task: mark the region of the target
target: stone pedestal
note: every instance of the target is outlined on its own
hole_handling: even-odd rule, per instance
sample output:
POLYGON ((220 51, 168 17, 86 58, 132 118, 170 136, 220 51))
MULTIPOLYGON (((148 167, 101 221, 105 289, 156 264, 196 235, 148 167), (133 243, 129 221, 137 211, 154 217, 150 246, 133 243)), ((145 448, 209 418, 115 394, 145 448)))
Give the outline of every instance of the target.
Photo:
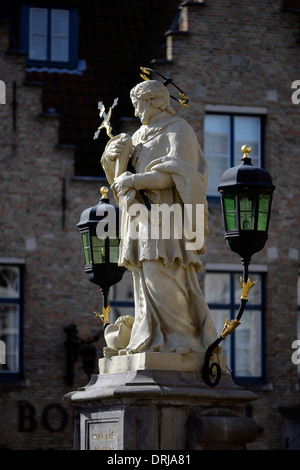
POLYGON ((201 373, 205 354, 144 353, 128 356, 115 356, 99 360, 99 375, 94 375, 88 385, 66 395, 65 399, 75 407, 75 450, 168 450, 245 449, 247 444, 256 438, 256 425, 252 418, 243 417, 243 409, 246 404, 256 399, 256 395, 235 385, 226 369, 226 361, 224 355, 218 358, 223 371, 219 384, 213 389, 202 381, 201 373))

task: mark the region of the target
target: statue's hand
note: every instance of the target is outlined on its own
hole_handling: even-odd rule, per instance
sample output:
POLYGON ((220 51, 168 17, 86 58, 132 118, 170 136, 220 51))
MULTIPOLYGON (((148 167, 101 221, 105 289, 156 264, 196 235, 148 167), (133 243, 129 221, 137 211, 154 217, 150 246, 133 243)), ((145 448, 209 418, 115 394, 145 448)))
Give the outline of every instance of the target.
POLYGON ((114 137, 108 144, 106 148, 106 152, 108 156, 109 159, 113 161, 122 156, 126 151, 127 154, 129 149, 130 151, 131 145, 131 137, 123 133, 119 135, 114 137))
POLYGON ((111 186, 112 189, 117 193, 118 197, 122 196, 123 195, 130 189, 134 188, 134 183, 133 174, 127 171, 126 172, 119 176, 120 177, 115 178, 114 182, 111 186))

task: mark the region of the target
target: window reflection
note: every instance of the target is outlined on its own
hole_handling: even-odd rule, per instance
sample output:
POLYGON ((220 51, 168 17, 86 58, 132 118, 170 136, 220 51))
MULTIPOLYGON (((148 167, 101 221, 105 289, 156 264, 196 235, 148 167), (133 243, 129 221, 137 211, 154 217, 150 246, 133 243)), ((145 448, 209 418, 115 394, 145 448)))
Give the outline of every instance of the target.
POLYGON ((6 353, 5 364, 1 364, 0 372, 4 371, 7 372, 19 372, 19 311, 18 306, 14 305, 6 305, 0 304, 0 340, 5 342, 6 349, 6 353))
POLYGON ((234 116, 234 140, 235 138, 234 147, 234 161, 235 161, 234 165, 240 164, 241 156, 241 147, 246 144, 251 146, 251 157, 253 165, 258 165, 258 163, 261 151, 260 150, 260 118, 256 117, 250 117, 234 116))
POLYGON ((218 195, 218 186, 225 170, 229 168, 240 164, 242 156, 241 147, 246 144, 251 146, 251 157, 253 165, 257 166, 261 166, 261 118, 256 116, 224 115, 217 115, 209 114, 205 116, 204 125, 204 153, 209 165, 208 187, 207 192, 208 195, 218 195))
POLYGON ((207 303, 230 303, 230 275, 227 273, 206 273, 205 276, 204 290, 207 303))
POLYGON ((224 172, 230 165, 230 124, 229 117, 225 116, 218 116, 210 115, 205 117, 204 131, 205 135, 204 142, 204 153, 209 163, 209 168, 210 168, 208 180, 208 193, 217 193, 217 187, 224 172))
POLYGON ((0 266, 0 298, 7 298, 11 297, 15 298, 19 297, 19 269, 14 267, 10 267, 0 266))
MULTIPOLYGON (((258 281, 252 289, 249 298, 248 303, 242 318, 242 323, 234 333, 221 342, 223 352, 227 357, 227 363, 233 374, 233 377, 240 377, 247 378, 252 377, 258 378, 262 377, 262 312, 263 308, 262 299, 262 275, 259 273, 251 273, 249 276, 252 281, 257 280, 258 281)), ((204 294, 217 330, 219 335, 222 331, 225 321, 225 317, 229 320, 236 318, 241 300, 241 273, 206 272, 204 280, 204 294)))
POLYGON ((16 373, 20 372, 20 352, 19 348, 20 342, 20 304, 21 300, 20 289, 20 271, 18 267, 12 266, 2 266, 0 268, 0 340, 5 344, 5 359, 1 358, 0 371, 0 375, 5 372, 16 373))

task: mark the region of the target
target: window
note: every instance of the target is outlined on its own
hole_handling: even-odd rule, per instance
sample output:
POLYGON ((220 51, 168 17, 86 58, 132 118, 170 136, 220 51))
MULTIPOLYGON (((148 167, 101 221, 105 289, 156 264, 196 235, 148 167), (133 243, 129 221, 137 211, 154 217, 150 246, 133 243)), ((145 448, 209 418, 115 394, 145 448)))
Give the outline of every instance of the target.
POLYGON ((0 265, 0 337, 3 355, 0 366, 0 379, 15 378, 21 378, 22 372, 22 309, 22 268, 18 266, 6 265, 0 265))
MULTIPOLYGON (((259 281, 251 290, 247 304, 242 318, 242 322, 234 332, 221 342, 222 349, 227 358, 227 364, 231 371, 234 379, 241 379, 244 381, 255 381, 263 378, 264 373, 263 362, 263 282, 263 273, 252 273, 248 276, 253 280, 259 281)), ((230 320, 236 318, 240 304, 241 289, 240 280, 241 273, 229 272, 206 272, 204 280, 204 289, 205 297, 218 333, 220 335, 227 317, 230 322, 230 320)))
MULTIPOLYGON (((296 339, 300 340, 300 275, 298 276, 297 291, 297 303, 298 307, 297 324, 297 337, 296 339)), ((300 380, 300 364, 298 364, 298 374, 300 380)))
POLYGON ((207 159, 209 167, 208 188, 207 192, 208 196, 218 196, 218 186, 221 180, 222 175, 227 168, 238 165, 242 157, 241 147, 246 144, 251 146, 251 153, 252 163, 257 166, 262 166, 262 118, 259 116, 248 116, 229 114, 206 114, 204 124, 204 153, 207 159))
POLYGON ((58 67, 77 67, 77 41, 78 29, 77 10, 73 8, 66 8, 32 7, 25 5, 23 8, 22 22, 23 20, 22 37, 22 48, 28 52, 28 65, 50 65, 58 67))

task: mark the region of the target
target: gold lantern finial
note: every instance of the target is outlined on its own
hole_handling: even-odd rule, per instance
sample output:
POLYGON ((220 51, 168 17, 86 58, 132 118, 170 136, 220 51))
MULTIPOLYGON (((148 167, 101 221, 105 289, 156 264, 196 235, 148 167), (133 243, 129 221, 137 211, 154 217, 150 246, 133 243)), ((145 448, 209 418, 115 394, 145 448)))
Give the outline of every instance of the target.
POLYGON ((250 158, 249 155, 249 154, 251 151, 251 146, 247 145, 243 145, 241 148, 241 150, 243 153, 243 158, 250 158))
POLYGON ((107 197, 107 196, 109 189, 107 187, 103 186, 102 188, 101 186, 100 192, 102 196, 101 199, 106 199, 107 197))

